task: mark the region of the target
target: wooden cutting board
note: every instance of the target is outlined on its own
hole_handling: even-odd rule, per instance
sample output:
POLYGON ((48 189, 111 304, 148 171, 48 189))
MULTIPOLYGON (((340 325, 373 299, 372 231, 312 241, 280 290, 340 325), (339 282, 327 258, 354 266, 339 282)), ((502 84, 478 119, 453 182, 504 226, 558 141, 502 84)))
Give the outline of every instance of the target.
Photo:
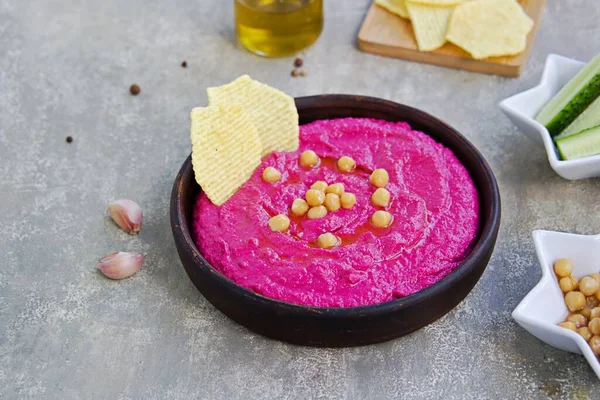
POLYGON ((534 21, 534 26, 528 37, 526 50, 519 55, 508 57, 498 57, 481 60, 475 60, 465 51, 450 43, 432 52, 419 52, 416 41, 410 21, 401 18, 378 6, 373 3, 368 12, 358 35, 358 47, 362 51, 424 63, 433 64, 452 68, 511 77, 518 77, 523 71, 530 54, 533 44, 535 35, 538 29, 546 0, 522 0, 521 3, 525 11, 534 21))

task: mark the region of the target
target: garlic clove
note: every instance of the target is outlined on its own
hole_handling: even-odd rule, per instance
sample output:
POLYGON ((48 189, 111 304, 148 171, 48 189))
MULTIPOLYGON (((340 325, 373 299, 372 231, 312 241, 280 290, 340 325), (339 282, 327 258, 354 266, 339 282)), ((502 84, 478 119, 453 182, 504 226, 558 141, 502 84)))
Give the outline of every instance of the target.
POLYGON ((113 253, 106 256, 99 260, 98 268, 107 278, 118 280, 130 277, 139 271, 141 268, 145 259, 145 255, 143 254, 126 252, 120 252, 116 253, 113 253))
POLYGON ((108 212, 110 216, 121 229, 130 234, 135 234, 139 232, 142 225, 143 215, 140 206, 134 201, 126 199, 121 199, 110 203, 108 206, 108 212))

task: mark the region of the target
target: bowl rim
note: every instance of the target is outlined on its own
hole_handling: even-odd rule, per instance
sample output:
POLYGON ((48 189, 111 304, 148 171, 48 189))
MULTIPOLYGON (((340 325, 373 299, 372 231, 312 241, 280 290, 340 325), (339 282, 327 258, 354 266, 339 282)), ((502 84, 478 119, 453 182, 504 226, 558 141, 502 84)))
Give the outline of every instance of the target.
POLYGON ((477 158, 478 164, 485 175, 491 193, 490 210, 488 217, 484 221, 480 207, 481 227, 478 239, 466 259, 449 274, 437 282, 426 288, 405 297, 371 305, 352 307, 319 307, 295 304, 270 298, 254 292, 234 282, 211 265, 203 256, 193 241, 187 221, 183 216, 181 191, 183 184, 182 177, 192 169, 191 154, 186 158, 175 179, 172 192, 170 205, 171 223, 175 239, 184 243, 186 250, 190 251, 196 267, 208 270, 220 284, 251 300, 296 314, 317 315, 329 318, 353 318, 366 315, 370 316, 390 313, 402 308, 410 308, 429 296, 451 289, 455 284, 477 268, 478 260, 484 257, 489 250, 489 242, 494 241, 500 225, 501 207, 500 193, 493 171, 477 148, 454 128, 441 120, 419 109, 399 103, 374 97, 342 94, 326 94, 294 98, 298 109, 321 107, 345 101, 355 101, 359 107, 361 102, 369 103, 373 108, 388 107, 399 108, 422 119, 441 126, 446 132, 452 135, 477 158))

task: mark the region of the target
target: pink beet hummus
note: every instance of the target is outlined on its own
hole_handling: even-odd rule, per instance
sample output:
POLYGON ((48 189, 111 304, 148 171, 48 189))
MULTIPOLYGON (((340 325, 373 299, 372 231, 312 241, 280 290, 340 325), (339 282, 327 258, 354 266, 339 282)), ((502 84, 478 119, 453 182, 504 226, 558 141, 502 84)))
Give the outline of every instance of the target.
POLYGON ((408 123, 393 123, 380 120, 347 118, 319 121, 300 127, 300 151, 292 153, 274 153, 266 157, 251 177, 236 194, 220 207, 214 206, 203 193, 198 197, 194 210, 193 235, 199 250, 210 264, 236 283, 264 296, 291 303, 320 307, 351 307, 375 304, 407 296, 431 285, 445 277, 461 263, 470 252, 477 235, 479 223, 479 206, 477 192, 467 171, 450 150, 437 143, 424 133, 412 130, 408 123), (343 182, 347 191, 356 194, 357 203, 351 210, 341 209, 320 219, 293 218, 289 231, 284 233, 272 232, 268 225, 269 218, 278 214, 290 215, 289 209, 294 199, 303 198, 310 185, 319 179, 330 183, 343 182), (379 209, 371 204, 370 197, 376 188, 369 181, 370 170, 385 168, 391 177, 387 188, 391 194, 391 203, 388 209, 395 219, 389 228, 377 229, 370 225, 370 216, 379 209), (310 170, 300 167, 298 161, 300 153, 308 149, 314 150, 323 160, 320 166, 310 170), (332 232, 343 240, 341 246, 330 249, 316 248, 316 237, 325 232, 332 232), (358 168, 350 174, 337 171, 333 161, 344 155, 355 158, 358 168), (262 172, 269 165, 282 172, 282 180, 273 184, 262 181, 262 172))

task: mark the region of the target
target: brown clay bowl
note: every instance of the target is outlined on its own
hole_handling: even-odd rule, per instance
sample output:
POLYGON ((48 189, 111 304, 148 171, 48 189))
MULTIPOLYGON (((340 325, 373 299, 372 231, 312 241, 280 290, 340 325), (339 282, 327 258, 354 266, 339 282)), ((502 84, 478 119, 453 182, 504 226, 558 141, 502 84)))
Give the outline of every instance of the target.
POLYGON ((431 115, 410 107, 381 99, 344 95, 323 95, 295 99, 301 124, 323 119, 346 117, 367 117, 393 121, 406 121, 415 129, 425 132, 438 142, 451 149, 469 171, 478 191, 481 211, 481 221, 477 241, 471 253, 461 265, 445 278, 433 285, 407 297, 375 305, 351 308, 318 308, 291 304, 264 297, 238 285, 221 274, 206 261, 193 242, 190 231, 193 201, 202 189, 195 183, 190 156, 184 163, 176 178, 172 192, 170 208, 171 223, 176 246, 184 268, 197 289, 218 309, 233 320, 262 335, 279 340, 302 345, 336 347, 365 345, 390 340, 410 333, 436 320, 450 311, 468 295, 486 268, 495 245, 500 222, 501 211, 499 191, 492 171, 478 150, 456 130, 431 115))

